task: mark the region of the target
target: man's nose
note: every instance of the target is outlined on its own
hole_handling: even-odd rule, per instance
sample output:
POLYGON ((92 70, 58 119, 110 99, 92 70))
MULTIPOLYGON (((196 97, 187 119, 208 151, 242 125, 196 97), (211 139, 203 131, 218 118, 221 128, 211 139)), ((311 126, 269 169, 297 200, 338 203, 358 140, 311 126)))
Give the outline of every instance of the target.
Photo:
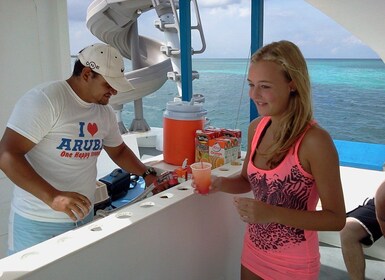
POLYGON ((118 92, 118 91, 111 87, 110 88, 110 92, 112 95, 116 95, 118 92))

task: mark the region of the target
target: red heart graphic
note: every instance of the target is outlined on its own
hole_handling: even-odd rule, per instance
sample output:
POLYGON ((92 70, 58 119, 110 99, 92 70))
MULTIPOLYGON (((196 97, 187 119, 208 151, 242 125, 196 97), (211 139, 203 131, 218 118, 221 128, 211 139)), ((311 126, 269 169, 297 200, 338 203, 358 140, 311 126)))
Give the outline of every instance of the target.
POLYGON ((88 132, 93 136, 95 135, 98 130, 98 128, 96 124, 97 123, 88 123, 87 128, 88 132))

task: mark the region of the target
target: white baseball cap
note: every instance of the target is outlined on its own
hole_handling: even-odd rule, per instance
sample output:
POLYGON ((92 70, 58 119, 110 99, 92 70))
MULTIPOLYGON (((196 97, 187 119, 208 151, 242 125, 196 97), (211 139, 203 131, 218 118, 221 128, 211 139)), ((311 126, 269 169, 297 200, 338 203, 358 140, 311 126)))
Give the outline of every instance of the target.
POLYGON ((89 67, 95 72, 103 76, 110 86, 119 92, 127 92, 133 90, 134 88, 130 82, 124 77, 124 65, 123 58, 119 52, 113 47, 107 44, 100 43, 96 43, 85 48, 79 52, 78 57, 80 61, 84 66, 89 67))

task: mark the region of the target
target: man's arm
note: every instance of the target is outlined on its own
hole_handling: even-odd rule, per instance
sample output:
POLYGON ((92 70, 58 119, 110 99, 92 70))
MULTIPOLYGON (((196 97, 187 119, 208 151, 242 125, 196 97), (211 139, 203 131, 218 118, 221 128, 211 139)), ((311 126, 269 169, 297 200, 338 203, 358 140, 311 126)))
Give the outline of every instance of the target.
POLYGON ((376 216, 378 221, 381 228, 382 233, 385 237, 385 182, 384 180, 377 190, 375 196, 375 202, 376 216))
MULTIPOLYGON (((140 176, 144 174, 147 170, 147 166, 141 162, 130 148, 123 142, 122 144, 116 147, 112 147, 104 146, 105 150, 111 159, 120 167, 126 171, 134 174, 140 176)), ((146 186, 149 186, 157 177, 151 174, 145 177, 146 186)))
POLYGON ((7 176, 11 181, 21 188, 30 193, 48 205, 54 210, 66 213, 72 220, 76 221, 77 217, 82 218, 88 213, 91 206, 91 203, 87 197, 78 193, 70 192, 63 192, 58 190, 38 174, 36 172, 27 160, 25 156, 36 144, 13 130, 7 127, 4 134, 0 142, 0 168, 7 176))

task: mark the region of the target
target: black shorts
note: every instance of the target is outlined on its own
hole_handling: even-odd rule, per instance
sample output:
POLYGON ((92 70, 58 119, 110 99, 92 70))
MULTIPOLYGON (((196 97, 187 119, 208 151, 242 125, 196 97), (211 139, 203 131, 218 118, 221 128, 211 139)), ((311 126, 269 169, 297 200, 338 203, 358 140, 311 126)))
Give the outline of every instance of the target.
POLYGON ((347 213, 347 217, 355 218, 363 227, 367 231, 368 235, 364 238, 359 241, 364 245, 370 246, 383 235, 379 224, 377 220, 375 211, 374 198, 367 200, 364 204, 359 206, 353 210, 347 213))

